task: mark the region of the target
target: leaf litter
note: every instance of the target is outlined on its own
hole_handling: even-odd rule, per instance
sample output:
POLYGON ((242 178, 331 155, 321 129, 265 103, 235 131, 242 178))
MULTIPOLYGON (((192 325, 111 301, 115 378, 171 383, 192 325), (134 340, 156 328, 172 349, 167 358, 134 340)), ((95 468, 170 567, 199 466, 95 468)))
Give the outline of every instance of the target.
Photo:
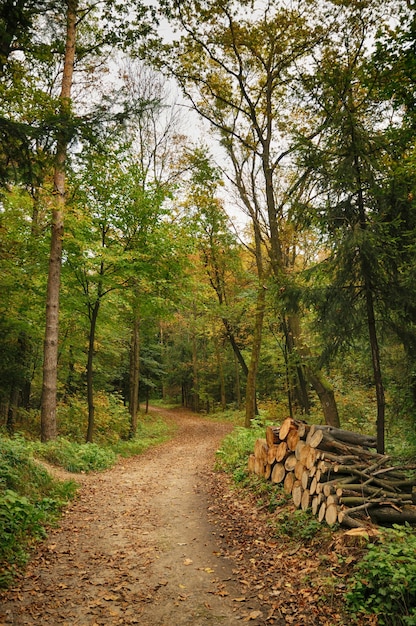
POLYGON ((222 438, 232 429, 229 425, 209 421, 184 410, 157 410, 164 418, 174 420, 179 427, 174 439, 137 457, 125 460, 109 471, 79 477, 80 495, 67 509, 58 528, 50 529, 49 536, 34 555, 25 572, 12 588, 0 595, 0 626, 28 626, 41 624, 45 626, 108 626, 135 624, 146 626, 202 626, 221 623, 228 625, 247 623, 254 625, 341 626, 345 567, 351 568, 356 549, 343 540, 345 533, 334 533, 326 546, 294 542, 288 543, 274 536, 269 515, 258 507, 254 497, 233 488, 227 475, 213 471, 214 453, 222 438))

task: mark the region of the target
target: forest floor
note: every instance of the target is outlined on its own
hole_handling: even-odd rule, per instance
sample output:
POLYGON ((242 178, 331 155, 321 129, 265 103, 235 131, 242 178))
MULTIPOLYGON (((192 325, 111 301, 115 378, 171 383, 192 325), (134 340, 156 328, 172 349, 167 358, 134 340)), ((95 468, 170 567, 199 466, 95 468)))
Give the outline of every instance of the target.
MULTIPOLYGON (((335 535, 331 545, 321 546, 319 551, 300 542, 294 547, 274 538, 266 512, 257 507, 255 501, 233 489, 224 474, 214 472, 214 454, 224 436, 232 429, 230 425, 208 420, 183 410, 156 409, 165 419, 174 420, 178 427, 173 439, 136 457, 122 460, 110 471, 75 477, 81 485, 77 499, 69 505, 58 527, 50 530, 48 537, 37 550, 24 575, 15 586, 0 596, 0 625, 89 626, 139 624, 143 626, 199 626, 215 624, 233 625, 247 622, 254 625, 336 626, 344 623, 338 611, 345 572, 338 571, 339 585, 329 587, 323 581, 322 562, 327 570, 327 579, 337 567, 331 556, 340 552, 340 538, 335 535)), ((69 474, 59 472, 60 478, 74 478, 69 474)))

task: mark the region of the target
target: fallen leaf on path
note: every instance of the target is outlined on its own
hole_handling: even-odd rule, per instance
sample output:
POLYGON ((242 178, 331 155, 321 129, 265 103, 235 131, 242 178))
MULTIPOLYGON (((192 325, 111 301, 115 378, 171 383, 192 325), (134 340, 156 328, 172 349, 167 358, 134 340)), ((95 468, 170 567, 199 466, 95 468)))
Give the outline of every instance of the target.
POLYGON ((252 611, 243 621, 247 622, 258 618, 262 617, 263 615, 261 611, 252 611))

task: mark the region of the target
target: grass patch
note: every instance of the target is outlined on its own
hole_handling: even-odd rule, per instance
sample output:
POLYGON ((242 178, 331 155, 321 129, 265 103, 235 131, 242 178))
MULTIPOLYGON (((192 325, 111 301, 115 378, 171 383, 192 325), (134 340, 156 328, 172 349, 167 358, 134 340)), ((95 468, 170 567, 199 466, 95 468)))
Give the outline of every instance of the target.
POLYGON ((139 420, 136 434, 133 439, 118 442, 112 446, 113 451, 122 457, 126 457, 138 455, 142 453, 149 448, 160 444, 170 439, 176 430, 176 426, 168 423, 161 418, 153 415, 150 413, 141 415, 139 420))
POLYGON ((36 456, 54 465, 59 466, 68 471, 74 473, 97 471, 101 471, 109 468, 113 466, 117 459, 116 453, 109 447, 104 448, 94 443, 89 443, 81 444, 72 442, 67 439, 59 437, 55 440, 45 443, 33 442, 32 446, 36 456))
POLYGON ((220 447, 216 452, 216 458, 215 469, 221 471, 231 474, 236 482, 241 482, 248 476, 247 467, 248 456, 252 453, 256 439, 264 436, 264 426, 260 426, 256 424, 252 428, 236 427, 233 432, 226 436, 222 442, 220 447))

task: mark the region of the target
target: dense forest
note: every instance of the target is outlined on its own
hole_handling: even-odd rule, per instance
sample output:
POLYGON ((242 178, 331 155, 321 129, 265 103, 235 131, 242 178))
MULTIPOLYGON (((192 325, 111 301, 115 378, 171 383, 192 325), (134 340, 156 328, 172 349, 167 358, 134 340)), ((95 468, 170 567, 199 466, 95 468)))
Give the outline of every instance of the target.
POLYGON ((113 420, 122 420, 125 438, 136 433, 140 402, 163 397, 200 411, 245 407, 246 427, 266 408, 272 417, 304 416, 336 426, 347 423, 377 437, 379 453, 392 444, 396 430, 411 437, 416 423, 416 232, 415 3, 410 0, 257 0, 196 0, 151 2, 103 0, 2 0, 0 10, 0 425, 7 432, 35 432, 46 442, 61 434, 93 442, 100 427, 111 431, 113 420))

